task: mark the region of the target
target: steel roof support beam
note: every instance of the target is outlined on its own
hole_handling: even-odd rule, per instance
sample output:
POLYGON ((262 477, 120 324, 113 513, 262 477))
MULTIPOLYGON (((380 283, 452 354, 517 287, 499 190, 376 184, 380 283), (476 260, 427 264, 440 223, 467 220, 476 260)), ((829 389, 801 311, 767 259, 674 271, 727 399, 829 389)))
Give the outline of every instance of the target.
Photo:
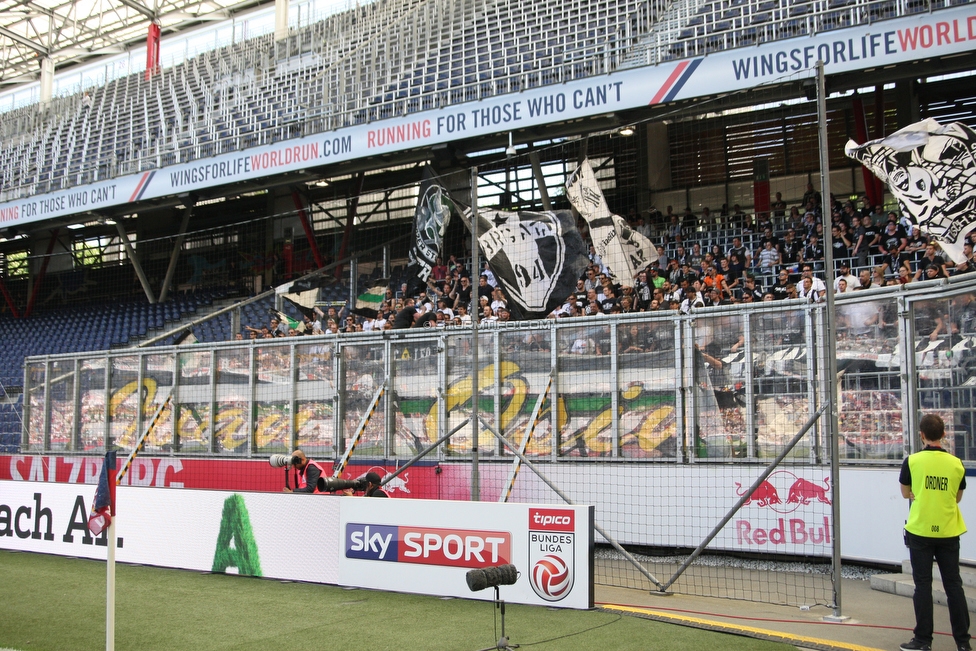
POLYGON ((185 240, 185 236, 195 205, 195 199, 188 197, 185 201, 186 206, 178 235, 174 243, 168 267, 158 301, 161 303, 165 302, 172 282, 175 276, 177 263, 182 246, 185 240))
POLYGON ((140 3, 133 0, 119 0, 120 3, 144 15, 151 21, 155 21, 157 17, 155 13, 140 3))
MULTIPOLYGON (((340 260, 346 257, 349 248, 350 242, 360 199, 362 194, 365 178, 365 171, 361 171, 357 176, 355 188, 353 196, 347 200, 347 218, 339 253, 338 256, 340 260)), ((335 277, 339 280, 342 275, 342 265, 336 266, 335 277)))
POLYGON ((123 245, 150 304, 155 304, 156 302, 153 291, 141 265, 140 261, 128 238, 125 228, 120 219, 116 221, 116 227, 123 245))
POLYGON ((4 27, 0 27, 0 34, 45 56, 48 56, 49 52, 48 49, 37 43, 4 27))
POLYGON ((51 231, 47 249, 44 257, 37 277, 33 279, 33 286, 31 294, 24 313, 24 318, 30 317, 38 293, 46 275, 47 269, 57 242, 57 238, 60 228, 56 228, 51 231))

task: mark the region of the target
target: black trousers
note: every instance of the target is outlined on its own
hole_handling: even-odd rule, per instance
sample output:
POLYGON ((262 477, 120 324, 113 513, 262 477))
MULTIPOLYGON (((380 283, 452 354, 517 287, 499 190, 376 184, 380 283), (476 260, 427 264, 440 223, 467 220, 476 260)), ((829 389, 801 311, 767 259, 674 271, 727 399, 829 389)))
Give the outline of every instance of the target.
POLYGON ((970 617, 959 569, 959 537, 945 538, 932 538, 919 536, 906 532, 906 542, 909 548, 915 587, 913 600, 916 622, 914 637, 920 641, 931 644, 933 637, 933 600, 932 593, 933 571, 933 559, 938 565, 947 597, 949 614, 953 636, 957 645, 966 645, 970 639, 969 629, 970 617))

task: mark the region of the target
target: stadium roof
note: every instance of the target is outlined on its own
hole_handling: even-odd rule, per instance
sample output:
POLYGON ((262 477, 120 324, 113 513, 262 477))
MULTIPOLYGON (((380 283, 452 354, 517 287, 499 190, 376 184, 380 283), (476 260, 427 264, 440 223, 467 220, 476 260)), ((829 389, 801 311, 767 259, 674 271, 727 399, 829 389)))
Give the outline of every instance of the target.
POLYGON ((131 46, 145 43, 149 25, 154 21, 159 24, 164 34, 177 32, 209 21, 224 20, 243 10, 257 6, 267 0, 150 0, 144 3, 137 0, 0 0, 0 84, 16 84, 34 81, 40 78, 40 60, 45 57, 52 58, 57 69, 108 54, 122 53, 131 46))

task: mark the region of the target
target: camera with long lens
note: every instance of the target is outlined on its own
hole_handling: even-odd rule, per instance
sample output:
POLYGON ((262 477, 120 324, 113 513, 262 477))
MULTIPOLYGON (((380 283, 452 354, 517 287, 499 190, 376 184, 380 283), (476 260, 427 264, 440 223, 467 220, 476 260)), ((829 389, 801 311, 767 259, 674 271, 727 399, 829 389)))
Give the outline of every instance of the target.
POLYGON ((334 492, 347 490, 364 491, 368 486, 368 482, 363 478, 352 480, 348 480, 332 477, 320 477, 317 482, 317 489, 321 492, 334 492))
POLYGON ((269 464, 273 467, 277 468, 290 466, 298 464, 296 458, 290 455, 280 454, 272 454, 269 458, 269 464))

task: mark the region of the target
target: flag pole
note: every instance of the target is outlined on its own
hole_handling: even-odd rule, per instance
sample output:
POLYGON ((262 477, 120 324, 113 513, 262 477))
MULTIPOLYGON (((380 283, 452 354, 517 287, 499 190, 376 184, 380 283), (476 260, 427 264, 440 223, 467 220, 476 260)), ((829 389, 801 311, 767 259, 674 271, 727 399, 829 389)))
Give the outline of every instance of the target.
MULTIPOLYGON (((112 505, 110 509, 111 518, 106 530, 107 546, 106 615, 106 651, 114 651, 115 641, 115 616, 116 562, 116 522, 117 516, 115 487, 120 485, 137 455, 142 450, 149 435, 155 428, 172 397, 170 393, 165 400, 161 403, 149 424, 138 441, 123 467, 114 478, 109 478, 112 505)), ((111 449, 115 445, 110 436, 107 449, 111 449)))
POLYGON ((841 389, 837 378, 836 331, 834 280, 833 242, 830 233, 833 206, 830 191, 829 160, 826 101, 827 94, 823 60, 817 60, 816 71, 818 129, 821 187, 821 215, 825 236, 824 256, 825 280, 824 343, 826 347, 827 375, 825 402, 828 406, 829 414, 827 431, 830 450, 830 464, 833 495, 831 513, 833 531, 832 566, 833 599, 832 614, 824 617, 825 621, 841 622, 850 619, 842 614, 841 535, 840 521, 839 430, 838 393, 841 389))
POLYGON ((106 626, 106 651, 114 651, 115 645, 115 597, 116 575, 115 571, 116 525, 116 518, 113 516, 107 530, 107 541, 108 545, 107 556, 106 626))
POLYGON ((472 436, 471 501, 480 501, 479 444, 479 360, 478 312, 480 303, 477 299, 477 292, 479 273, 478 202, 478 168, 474 166, 471 170, 471 204, 472 266, 470 288, 470 308, 472 331, 472 412, 471 420, 472 436))

